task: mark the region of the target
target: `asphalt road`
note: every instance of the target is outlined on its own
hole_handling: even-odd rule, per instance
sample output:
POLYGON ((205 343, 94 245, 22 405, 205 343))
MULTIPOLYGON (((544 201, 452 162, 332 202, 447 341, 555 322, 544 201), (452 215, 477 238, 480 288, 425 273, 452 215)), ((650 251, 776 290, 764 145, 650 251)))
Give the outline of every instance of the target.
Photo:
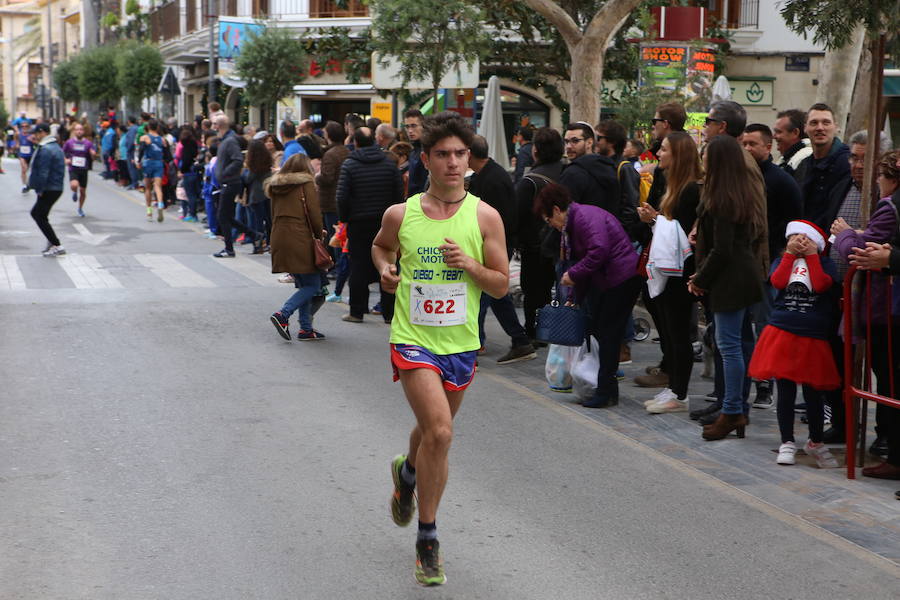
MULTIPOLYGON (((359 325, 340 321, 345 305, 325 305, 315 321, 326 342, 283 342, 267 319, 292 291, 267 272, 266 257, 240 256, 228 265, 209 256, 221 247, 169 213, 163 224, 145 222, 138 194, 119 191, 92 174, 85 219, 78 219, 66 194, 50 216, 69 253, 63 260, 40 257, 45 243, 27 213, 34 197, 20 195, 14 163, 5 159, 6 175, 0 176, 0 564, 0 599, 399 599, 403 598, 512 599, 898 598, 900 586, 896 564, 636 442, 531 390, 518 371, 485 360, 457 418, 450 475, 438 522, 449 582, 443 588, 423 590, 413 580, 415 530, 394 527, 388 511, 391 456, 403 451, 413 421, 398 384, 391 383, 386 328, 376 316, 359 325)), ((488 359, 502 353, 500 335, 493 335, 488 359)))

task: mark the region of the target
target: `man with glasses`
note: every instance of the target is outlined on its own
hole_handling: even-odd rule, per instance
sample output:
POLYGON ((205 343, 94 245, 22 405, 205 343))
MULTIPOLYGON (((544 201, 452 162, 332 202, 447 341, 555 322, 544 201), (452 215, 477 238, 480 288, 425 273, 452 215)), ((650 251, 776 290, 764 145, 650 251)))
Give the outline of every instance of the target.
POLYGON ((425 191, 427 182, 428 173, 421 159, 422 148, 420 139, 424 115, 418 109, 410 109, 404 112, 404 118, 403 127, 413 147, 408 160, 408 188, 407 195, 411 196, 425 191))
POLYGON ((569 163, 560 176, 559 183, 567 187, 574 202, 601 207, 623 221, 623 215, 620 190, 616 172, 616 163, 609 157, 594 153, 595 134, 593 128, 588 124, 581 121, 567 124, 564 138, 565 150, 569 163))

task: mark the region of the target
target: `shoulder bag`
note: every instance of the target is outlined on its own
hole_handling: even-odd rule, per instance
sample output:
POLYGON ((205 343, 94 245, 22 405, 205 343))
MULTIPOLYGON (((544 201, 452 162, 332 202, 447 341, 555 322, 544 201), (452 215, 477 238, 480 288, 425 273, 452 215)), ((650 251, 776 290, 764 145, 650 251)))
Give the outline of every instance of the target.
POLYGON ((586 335, 586 321, 585 316, 581 308, 577 306, 560 305, 556 298, 555 285, 551 303, 538 310, 536 315, 535 332, 535 337, 537 341, 566 346, 581 346, 584 342, 586 335))
POLYGON ((313 251, 316 268, 322 271, 329 271, 334 265, 333 258, 320 237, 315 231, 312 225, 308 210, 305 194, 301 188, 301 200, 303 207, 306 220, 312 237, 313 251))

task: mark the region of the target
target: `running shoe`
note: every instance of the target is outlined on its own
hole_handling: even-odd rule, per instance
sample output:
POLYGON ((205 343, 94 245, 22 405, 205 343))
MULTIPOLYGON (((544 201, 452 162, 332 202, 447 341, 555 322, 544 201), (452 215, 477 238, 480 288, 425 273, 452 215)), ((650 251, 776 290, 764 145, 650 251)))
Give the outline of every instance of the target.
POLYGON ((164 212, 165 206, 163 202, 159 202, 157 205, 157 221, 161 223, 164 219, 164 212))
POLYGON ((49 249, 42 253, 43 256, 48 257, 55 257, 67 254, 66 251, 62 246, 51 246, 49 249))
POLYGON ((429 539, 416 541, 416 562, 415 577, 417 582, 424 586, 432 586, 441 585, 445 583, 447 579, 444 570, 442 557, 439 543, 437 539, 429 539))
POLYGON ((86 216, 85 215, 84 211, 80 208, 78 208, 77 211, 77 215, 82 218, 86 216))
POLYGON ((72 200, 73 202, 77 202, 78 200, 78 193, 77 191, 73 191, 72 194, 72 200))
POLYGON ((228 257, 233 258, 235 257, 235 253, 234 251, 230 251, 226 249, 223 249, 218 252, 213 254, 213 256, 219 258, 223 258, 228 257))
POLYGON ((311 341, 322 340, 327 339, 325 335, 313 329, 311 330, 301 330, 297 333, 297 339, 300 341, 311 341))
POLYGON ((27 194, 27 193, 29 190, 28 186, 23 186, 21 190, 22 195, 23 194, 27 194))
POLYGON ((146 214, 147 220, 152 222, 153 218, 152 212, 152 208, 148 206, 147 208, 147 212, 146 214))
POLYGON ((186 222, 198 222, 198 221, 197 217, 189 215, 183 219, 186 222))
POLYGON ((341 295, 336 294, 332 293, 326 297, 326 302, 333 303, 339 303, 343 302, 343 299, 341 295))
POLYGON ((376 303, 376 305, 371 308, 370 313, 374 315, 381 315, 382 313, 381 303, 379 302, 380 303, 376 303))
POLYGON ((289 329, 289 320, 280 312, 276 312, 271 315, 270 319, 271 321, 278 331, 279 335, 287 341, 291 340, 289 329))
POLYGON ((411 521, 416 508, 415 487, 409 485, 402 479, 401 472, 402 467, 407 457, 401 454, 394 457, 391 463, 391 470, 394 487, 390 503, 392 518, 396 525, 403 527, 407 526, 411 521))

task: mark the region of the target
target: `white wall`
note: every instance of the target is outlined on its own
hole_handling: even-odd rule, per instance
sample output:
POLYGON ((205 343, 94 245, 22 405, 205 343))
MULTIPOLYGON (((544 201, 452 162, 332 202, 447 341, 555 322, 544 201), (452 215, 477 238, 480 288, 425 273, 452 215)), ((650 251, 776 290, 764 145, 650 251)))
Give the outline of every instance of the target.
POLYGON ((812 43, 812 33, 807 40, 789 29, 780 13, 783 4, 783 0, 759 0, 758 29, 762 34, 747 46, 742 45, 735 50, 741 53, 807 53, 824 52, 824 47, 812 43))

